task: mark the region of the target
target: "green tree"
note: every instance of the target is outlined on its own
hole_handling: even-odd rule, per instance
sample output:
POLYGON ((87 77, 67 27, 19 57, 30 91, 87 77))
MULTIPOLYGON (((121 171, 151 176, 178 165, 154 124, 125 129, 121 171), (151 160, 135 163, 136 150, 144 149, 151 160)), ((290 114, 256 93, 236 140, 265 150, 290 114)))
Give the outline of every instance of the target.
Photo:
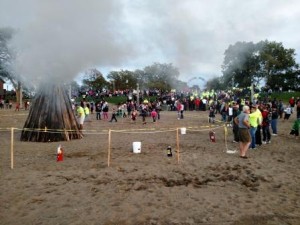
POLYGON ((102 91, 103 89, 107 89, 109 85, 109 82, 106 81, 101 72, 96 69, 91 69, 85 72, 85 77, 82 82, 83 82, 83 85, 86 86, 87 89, 90 89, 102 91))
POLYGON ((261 73, 258 73, 259 69, 259 46, 251 42, 238 42, 234 45, 230 45, 225 52, 225 56, 224 61, 222 66, 223 72, 223 80, 224 84, 226 84, 231 87, 248 87, 253 83, 257 85, 262 79, 261 73))
POLYGON ((295 49, 287 49, 280 43, 274 42, 270 42, 266 40, 266 41, 259 43, 262 47, 260 53, 260 71, 262 75, 266 79, 266 83, 271 89, 276 90, 281 86, 283 90, 287 90, 291 89, 295 91, 300 84, 299 77, 299 66, 295 60, 295 49))
POLYGON ((20 103, 22 106, 22 97, 23 99, 22 93, 22 89, 21 80, 12 72, 10 68, 10 64, 12 63, 13 58, 13 54, 9 48, 8 46, 8 42, 10 41, 13 36, 15 32, 12 28, 0 28, 0 76, 3 80, 8 81, 6 80, 10 81, 16 91, 16 101, 20 103))
POLYGON ((222 81, 230 87, 242 87, 240 88, 248 87, 253 83, 256 87, 263 79, 268 86, 274 90, 278 89, 280 85, 285 90, 291 89, 294 90, 299 86, 299 71, 298 73, 299 66, 295 61, 295 49, 285 49, 281 43, 273 42, 266 40, 255 44, 251 42, 238 42, 235 44, 229 46, 225 53, 224 61, 222 66, 223 72, 222 81))
POLYGON ((223 90, 227 89, 222 81, 222 77, 215 77, 211 79, 206 82, 205 89, 210 90, 223 90))
POLYGON ((107 76, 108 80, 109 79, 113 90, 122 90, 131 89, 135 89, 137 84, 137 78, 136 73, 128 70, 122 70, 120 71, 111 71, 107 76))
POLYGON ((145 67, 144 70, 144 75, 142 78, 144 84, 148 84, 147 85, 148 88, 152 89, 156 88, 162 91, 169 91, 173 88, 177 88, 176 87, 178 83, 178 78, 180 74, 178 69, 176 68, 171 64, 166 64, 154 63, 153 65, 145 67))

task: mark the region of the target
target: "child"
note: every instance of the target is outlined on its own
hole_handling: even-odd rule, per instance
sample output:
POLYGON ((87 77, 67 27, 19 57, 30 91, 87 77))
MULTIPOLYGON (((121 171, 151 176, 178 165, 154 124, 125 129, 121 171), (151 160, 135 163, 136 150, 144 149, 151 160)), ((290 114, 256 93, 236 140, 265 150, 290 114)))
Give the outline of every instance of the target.
POLYGON ((300 123, 300 118, 298 118, 294 123, 291 130, 290 135, 292 135, 296 136, 297 139, 299 135, 300 123))
POLYGON ((284 119, 284 120, 288 120, 292 112, 291 106, 289 104, 284 111, 285 112, 284 119))
POLYGON ((108 122, 112 122, 114 119, 116 123, 117 122, 116 113, 115 109, 113 108, 111 120, 108 122))
POLYGON ((157 114, 156 110, 154 108, 151 113, 151 116, 153 120, 153 122, 156 122, 157 114))
POLYGON ((134 123, 136 120, 137 114, 137 110, 134 110, 131 114, 131 118, 134 123))
POLYGON ((209 113, 209 123, 215 123, 215 111, 214 107, 210 106, 209 113))

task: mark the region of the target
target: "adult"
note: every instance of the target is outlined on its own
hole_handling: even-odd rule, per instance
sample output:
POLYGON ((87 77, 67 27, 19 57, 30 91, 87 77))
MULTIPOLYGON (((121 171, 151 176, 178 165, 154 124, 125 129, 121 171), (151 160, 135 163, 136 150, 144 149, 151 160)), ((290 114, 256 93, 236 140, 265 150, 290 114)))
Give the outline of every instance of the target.
POLYGON ((274 105, 272 106, 271 115, 271 124, 272 134, 273 136, 277 136, 277 125, 278 117, 279 117, 277 108, 274 107, 274 105))
POLYGON ((291 113, 293 113, 293 110, 295 105, 295 101, 294 97, 292 97, 289 99, 289 103, 291 107, 291 113))
POLYGON ((102 107, 99 101, 97 104, 96 102, 96 110, 95 108, 96 114, 96 118, 97 120, 101 120, 101 117, 102 107))
POLYGON ((246 155, 246 154, 251 143, 251 137, 249 132, 250 126, 249 119, 249 115, 250 111, 249 106, 245 105, 243 108, 242 112, 236 117, 235 118, 234 122, 239 125, 239 143, 240 157, 244 159, 248 158, 246 155))
POLYGON ((300 119, 300 100, 298 96, 297 101, 296 109, 297 111, 297 119, 300 119))
MULTIPOLYGON (((235 143, 239 142, 239 135, 238 133, 239 129, 238 124, 237 124, 234 122, 233 122, 233 126, 232 127, 234 138, 233 142, 235 143)), ((235 102, 233 102, 233 120, 234 121, 236 117, 240 114, 239 105, 235 102)))
POLYGON ((271 119, 271 114, 269 105, 267 104, 264 108, 262 114, 263 119, 262 123, 263 139, 263 144, 267 144, 271 143, 270 125, 271 119))
POLYGON ((258 125, 262 124, 261 123, 262 116, 260 111, 257 106, 258 105, 253 104, 251 109, 251 113, 249 115, 250 130, 251 140, 251 144, 250 146, 252 149, 256 149, 256 133, 258 125))
POLYGON ((77 110, 76 108, 77 116, 79 125, 79 129, 82 133, 84 121, 85 118, 84 105, 82 102, 81 105, 77 105, 77 110))
POLYGON ((90 114, 90 105, 88 102, 87 105, 86 103, 84 107, 85 117, 85 121, 87 122, 91 122, 91 120, 89 116, 90 114))
POLYGON ((109 106, 107 102, 105 101, 102 106, 103 117, 104 121, 106 118, 108 121, 108 116, 109 106))

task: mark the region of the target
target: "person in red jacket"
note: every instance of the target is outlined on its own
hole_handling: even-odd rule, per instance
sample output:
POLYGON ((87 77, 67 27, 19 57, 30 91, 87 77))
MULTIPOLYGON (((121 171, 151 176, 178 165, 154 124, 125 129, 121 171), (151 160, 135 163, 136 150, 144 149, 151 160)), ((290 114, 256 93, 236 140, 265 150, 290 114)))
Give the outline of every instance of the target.
POLYGON ((289 101, 289 103, 291 107, 291 111, 293 114, 293 110, 295 105, 295 101, 294 97, 291 97, 289 101))

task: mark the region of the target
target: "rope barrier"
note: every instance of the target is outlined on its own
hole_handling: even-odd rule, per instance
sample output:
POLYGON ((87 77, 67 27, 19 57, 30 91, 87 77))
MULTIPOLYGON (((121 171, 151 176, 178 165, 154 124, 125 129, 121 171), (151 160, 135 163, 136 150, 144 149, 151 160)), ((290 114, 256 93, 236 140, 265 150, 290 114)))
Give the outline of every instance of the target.
MULTIPOLYGON (((107 130, 80 130, 85 134, 103 134, 108 135, 108 159, 107 165, 110 166, 111 156, 111 145, 112 133, 124 133, 133 134, 137 133, 142 134, 148 133, 149 134, 155 133, 172 132, 176 131, 176 145, 177 163, 180 164, 180 156, 179 129, 181 129, 184 127, 178 128, 162 128, 158 129, 154 128, 146 129, 145 128, 141 129, 136 129, 114 130, 109 129, 107 130)), ((0 131, 11 131, 11 169, 15 168, 14 167, 14 131, 31 131, 52 133, 71 132, 78 132, 75 130, 51 129, 46 129, 48 128, 43 129, 39 128, 38 129, 30 128, 23 128, 23 129, 11 127, 12 128, 0 128, 0 131)), ((210 125, 208 126, 188 127, 185 129, 194 132, 198 132, 218 129, 224 127, 224 135, 226 150, 228 153, 227 141, 227 137, 228 133, 227 129, 226 124, 222 125, 223 126, 217 125, 210 125)))
MULTIPOLYGON (((139 131, 139 133, 144 133, 148 132, 150 133, 161 132, 165 132, 174 131, 178 128, 147 128, 149 129, 144 128, 142 129, 135 129, 115 130, 111 130, 112 132, 127 133, 125 132, 131 133, 135 133, 139 131)), ((42 132, 53 133, 78 132, 78 130, 60 129, 51 129, 45 128, 47 129, 37 128, 14 128, 14 130, 19 131, 23 131, 42 132)), ((108 130, 80 130, 86 134, 106 134, 110 131, 108 130)), ((205 131, 209 129, 202 129, 200 128, 203 128, 216 129, 222 126, 218 125, 212 125, 210 126, 201 126, 191 127, 187 127, 187 129, 201 129, 200 131, 205 131)), ((0 131, 9 131, 12 129, 10 128, 0 128, 0 131)))

